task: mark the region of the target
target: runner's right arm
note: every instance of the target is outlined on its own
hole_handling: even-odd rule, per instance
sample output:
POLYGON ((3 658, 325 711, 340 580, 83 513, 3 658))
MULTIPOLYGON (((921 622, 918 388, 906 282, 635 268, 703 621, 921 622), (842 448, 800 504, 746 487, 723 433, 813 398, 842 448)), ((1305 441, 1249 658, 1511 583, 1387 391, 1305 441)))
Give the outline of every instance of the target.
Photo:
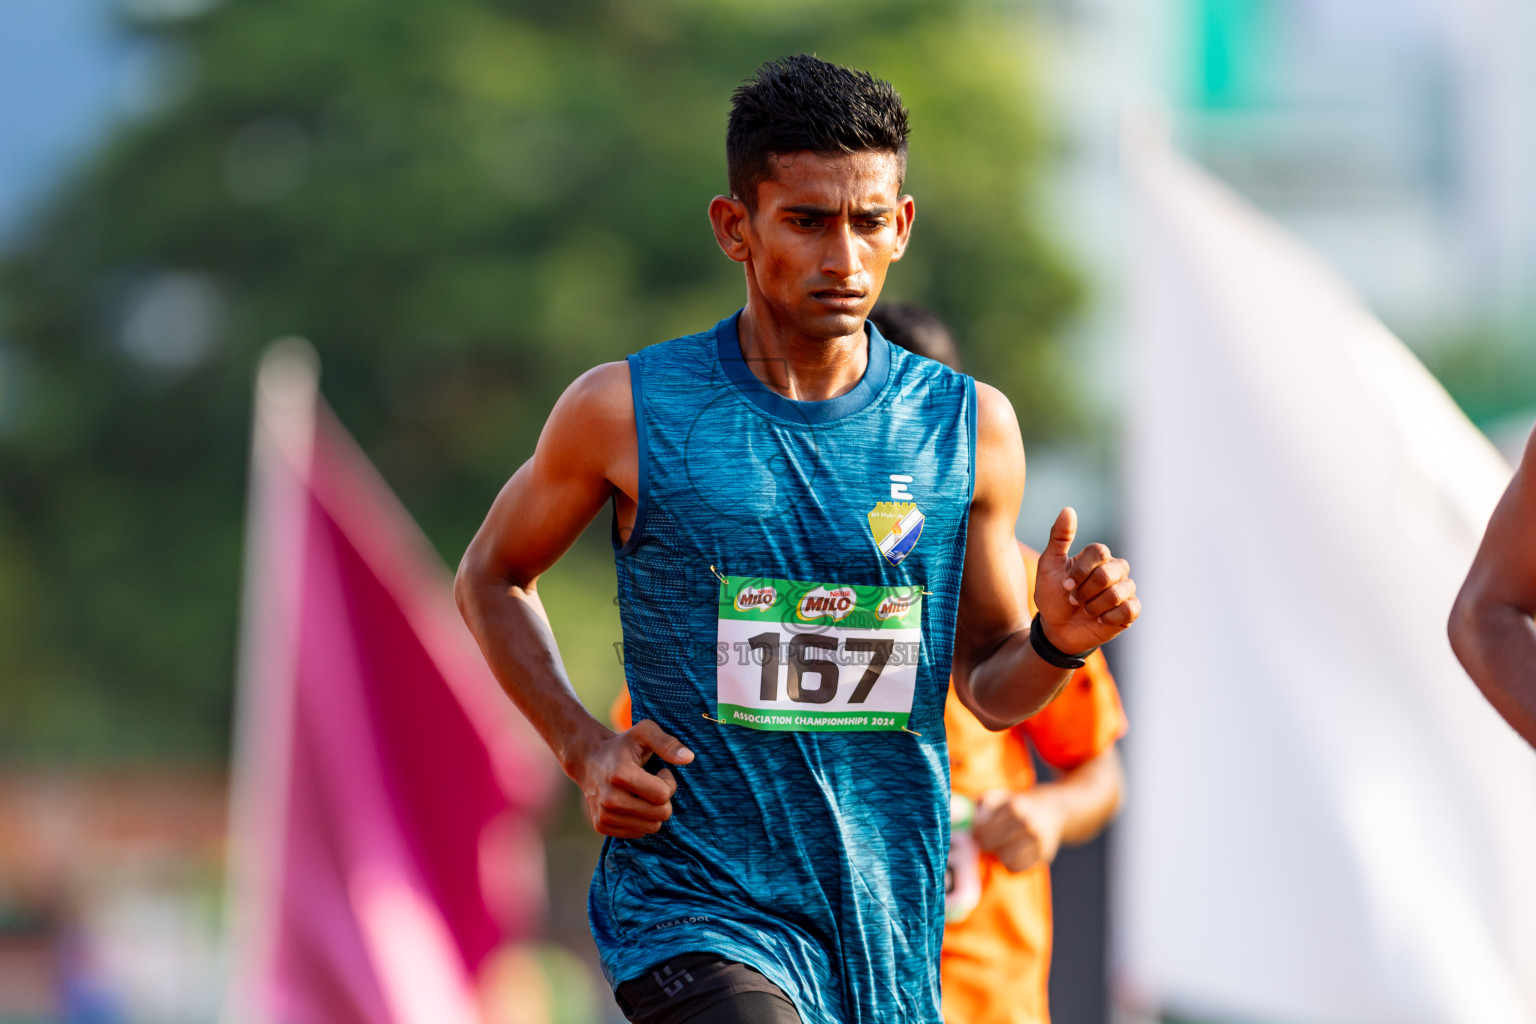
POLYGON ((500 685, 538 732, 582 791, 589 820, 601 834, 631 838, 653 833, 671 816, 676 780, 667 768, 652 776, 643 767, 652 752, 671 764, 688 764, 694 754, 648 719, 617 735, 588 713, 570 684, 536 589, 538 577, 557 562, 611 497, 632 509, 638 490, 637 439, 628 365, 623 362, 601 365, 575 381, 552 409, 533 454, 502 489, 462 559, 455 582, 456 601, 500 685))
POLYGON ((1536 504, 1536 433, 1527 443, 1522 462, 1494 512, 1472 566, 1453 607, 1449 622, 1450 641, 1457 657, 1488 700, 1519 734, 1536 746, 1536 504))

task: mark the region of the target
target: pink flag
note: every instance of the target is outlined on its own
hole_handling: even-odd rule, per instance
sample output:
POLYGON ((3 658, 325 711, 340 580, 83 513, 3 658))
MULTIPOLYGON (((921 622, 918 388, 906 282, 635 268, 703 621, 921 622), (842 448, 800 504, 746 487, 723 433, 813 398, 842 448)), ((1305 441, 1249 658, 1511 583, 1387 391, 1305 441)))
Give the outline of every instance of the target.
POLYGON ((540 922, 544 887, 542 850, 534 816, 552 785, 551 765, 532 731, 502 696, 454 610, 448 575, 414 523, 317 395, 314 353, 301 341, 278 343, 264 361, 257 385, 231 848, 231 975, 226 1024, 476 1024, 476 971, 500 942, 529 936, 540 922))

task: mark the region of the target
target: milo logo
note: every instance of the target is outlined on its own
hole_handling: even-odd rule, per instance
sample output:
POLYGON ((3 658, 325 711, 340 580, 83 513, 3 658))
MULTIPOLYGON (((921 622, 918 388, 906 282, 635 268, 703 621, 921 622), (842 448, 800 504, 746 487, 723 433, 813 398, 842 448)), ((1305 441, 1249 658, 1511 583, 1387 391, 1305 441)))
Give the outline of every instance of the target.
POLYGON ((913 604, 913 598, 886 597, 876 609, 877 619, 884 620, 903 616, 909 611, 913 604))
POLYGON ((845 586, 830 590, 821 585, 803 595, 799 603, 797 613, 800 619, 829 618, 835 621, 843 618, 856 607, 856 596, 852 588, 845 586))
POLYGON ((777 597, 776 590, 772 585, 760 587, 743 587, 737 593, 734 600, 734 605, 737 611, 750 611, 770 608, 775 604, 777 597))

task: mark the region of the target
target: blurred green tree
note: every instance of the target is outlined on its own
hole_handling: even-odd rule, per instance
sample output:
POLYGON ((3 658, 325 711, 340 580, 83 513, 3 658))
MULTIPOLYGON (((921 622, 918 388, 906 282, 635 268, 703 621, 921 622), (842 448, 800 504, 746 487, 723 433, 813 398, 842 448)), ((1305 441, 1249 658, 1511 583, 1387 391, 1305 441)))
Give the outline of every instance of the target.
POLYGON ((0 751, 16 756, 219 756, 225 751, 235 642, 250 380, 259 349, 278 335, 303 334, 321 351, 326 395, 448 559, 455 560, 500 484, 529 453, 551 401, 584 368, 712 323, 742 302, 741 270, 717 253, 704 215, 708 198, 724 188, 723 132, 731 89, 764 59, 802 50, 872 70, 896 84, 913 112, 909 187, 920 203, 913 251, 893 273, 888 294, 929 304, 956 326, 975 372, 1009 392, 1031 437, 1062 431, 1077 412, 1054 339, 1078 289, 1038 227, 1033 187, 1048 143, 1034 98, 1028 29, 1017 3, 948 0, 749 3, 744 0, 265 0, 136 0, 127 26, 160 48, 163 86, 182 93, 161 111, 125 127, 59 191, 0 269, 0 751))

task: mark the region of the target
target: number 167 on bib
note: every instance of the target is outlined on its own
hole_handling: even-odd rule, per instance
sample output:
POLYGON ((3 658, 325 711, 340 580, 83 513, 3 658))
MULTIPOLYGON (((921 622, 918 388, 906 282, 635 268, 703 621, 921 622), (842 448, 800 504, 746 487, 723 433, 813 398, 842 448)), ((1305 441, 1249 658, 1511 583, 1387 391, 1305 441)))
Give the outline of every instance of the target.
POLYGON ((727 577, 721 588, 717 638, 726 657, 717 670, 717 715, 724 723, 770 731, 882 731, 905 729, 911 712, 921 648, 922 594, 920 586, 899 588, 811 583, 763 578, 727 577))

